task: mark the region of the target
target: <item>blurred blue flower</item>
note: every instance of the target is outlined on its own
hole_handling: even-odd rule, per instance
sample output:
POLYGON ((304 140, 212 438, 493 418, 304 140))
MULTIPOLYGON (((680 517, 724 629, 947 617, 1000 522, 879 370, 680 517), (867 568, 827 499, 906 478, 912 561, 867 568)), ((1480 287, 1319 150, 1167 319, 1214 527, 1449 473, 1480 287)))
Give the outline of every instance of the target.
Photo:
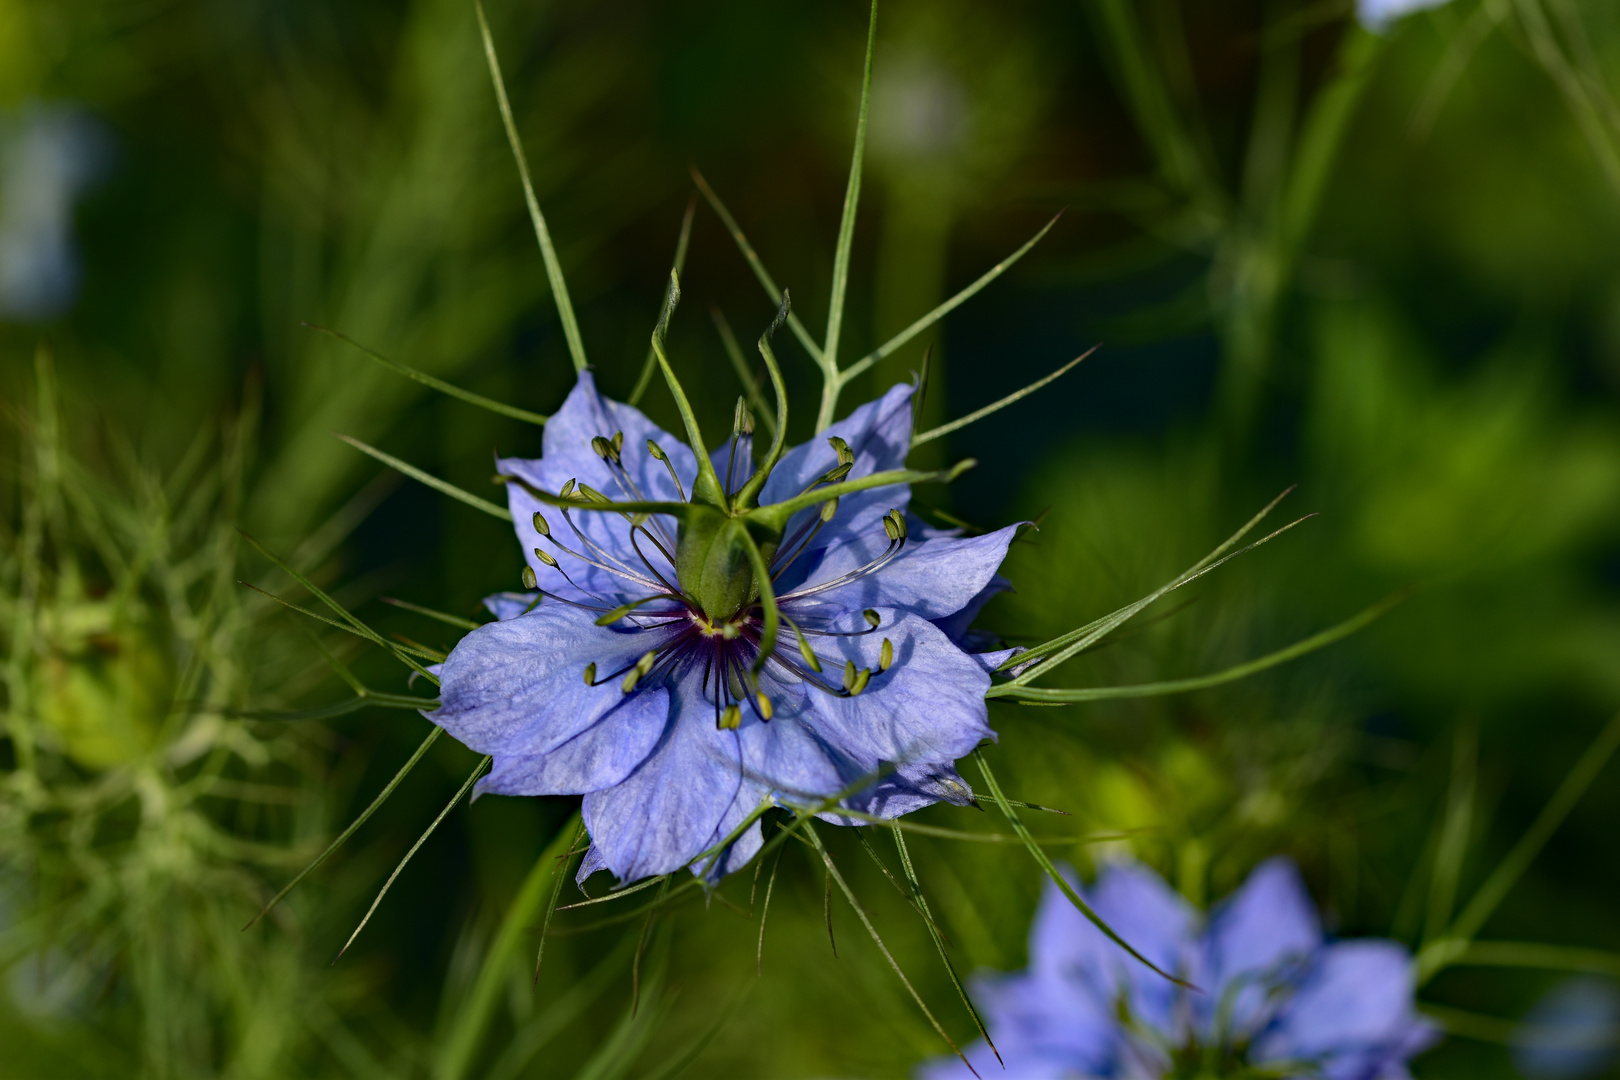
MULTIPOLYGON (((989 596, 1007 586, 995 575, 1016 529, 967 538, 933 532, 905 518, 906 485, 871 488, 799 512, 788 520, 779 545, 764 550, 783 624, 774 649, 755 678, 752 669, 761 647, 763 611, 758 597, 743 587, 736 612, 717 619, 692 597, 700 595, 671 516, 578 510, 604 498, 683 502, 694 492, 697 458, 634 408, 600 396, 588 370, 544 429, 541 458, 500 460, 511 510, 537 592, 498 595, 485 602, 499 619, 466 635, 442 666, 441 707, 428 717, 471 748, 495 757, 478 790, 510 795, 584 794, 583 815, 593 842, 579 876, 607 867, 623 881, 676 870, 722 842, 765 801, 811 807, 843 792, 842 808, 890 818, 941 800, 966 805, 973 795, 951 764, 990 736, 984 697, 990 669, 1006 655, 965 652, 967 625, 989 596), (537 491, 573 497, 561 509, 536 497, 537 491)), ((759 492, 762 508, 843 478, 856 479, 902 465, 911 435, 910 387, 898 386, 809 442, 786 452, 759 492)), ((755 470, 746 422, 711 459, 727 492, 737 491, 755 470)), ((758 821, 693 869, 715 879, 746 864, 763 843, 758 821)), ((829 822, 859 823, 847 814, 823 813, 829 822)))
POLYGON ((104 154, 105 135, 87 116, 68 108, 32 106, 13 118, 0 117, 0 317, 34 322, 59 315, 70 306, 78 286, 78 266, 72 240, 72 212, 75 201, 96 175, 104 154))
POLYGON ((1514 1037, 1513 1061, 1519 1071, 1534 1080, 1576 1080, 1601 1074, 1613 1064, 1620 1049, 1620 992, 1613 980, 1590 976, 1579 976, 1564 980, 1547 993, 1525 1016, 1514 1037))
MULTIPOLYGON (((1292 863, 1280 858, 1265 862, 1206 921, 1151 870, 1131 864, 1109 866, 1085 896, 1098 915, 1153 963, 1199 988, 1190 992, 1153 973, 1105 937, 1049 882, 1031 930, 1029 969, 1019 973, 976 980, 975 995, 1010 1077, 1027 1080, 1091 1077, 1131 1078, 1258 1076, 1318 1080, 1407 1080, 1406 1061, 1438 1039, 1437 1029, 1414 1012, 1409 952, 1394 942, 1375 940, 1325 942, 1317 915, 1292 863)), ((955 1080, 972 1075, 957 1058, 942 1058, 921 1067, 921 1080, 955 1080)), ((965 1052, 983 1077, 1003 1074, 988 1046, 978 1041, 965 1052)))
POLYGON ((1364 26, 1376 32, 1381 32, 1394 22, 1407 14, 1440 6, 1449 0, 1357 0, 1357 16, 1364 26))

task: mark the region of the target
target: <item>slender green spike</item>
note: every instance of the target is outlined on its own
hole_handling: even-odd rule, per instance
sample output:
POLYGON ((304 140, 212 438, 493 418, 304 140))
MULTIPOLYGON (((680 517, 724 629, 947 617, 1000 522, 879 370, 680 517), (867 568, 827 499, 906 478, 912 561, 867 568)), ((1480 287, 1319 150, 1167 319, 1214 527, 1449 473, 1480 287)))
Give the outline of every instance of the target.
MULTIPOLYGON (((699 171, 693 166, 690 171, 695 184, 720 218, 773 303, 780 303, 785 291, 778 287, 762 263, 736 221, 699 171)), ((815 342, 796 315, 790 313, 787 322, 790 329, 818 366, 822 366, 822 350, 815 342)))
POLYGON ((381 602, 428 617, 446 624, 468 630, 478 629, 483 624, 470 619, 446 613, 395 598, 383 596, 378 598, 381 602))
POLYGON ((1047 670, 1077 654, 1164 596, 1234 558, 1268 542, 1312 516, 1303 517, 1235 552, 1230 550, 1252 530, 1294 489, 1291 485, 1271 501, 1223 543, 1187 570, 1145 597, 1087 625, 1034 647, 1005 663, 998 671, 1024 666, 1032 660, 1055 654, 1052 658, 1027 669, 1013 680, 1011 685, 1023 685, 1047 670))
POLYGON ((744 527, 739 533, 743 539, 744 550, 753 570, 763 612, 763 622, 757 655, 751 668, 756 674, 762 669, 774 653, 781 617, 776 600, 768 566, 755 540, 744 527))
POLYGON ((525 422, 544 426, 547 416, 505 404, 462 389, 419 370, 385 356, 361 344, 341 332, 305 322, 304 327, 340 341, 398 373, 440 392, 495 413, 525 422))
POLYGON ((777 429, 775 419, 766 404, 761 387, 763 376, 756 378, 749 371, 747 361, 726 317, 716 305, 711 304, 709 310, 725 351, 735 370, 754 413, 773 435, 777 429))
POLYGON ((697 460, 698 475, 694 481, 692 501, 705 503, 716 508, 726 509, 724 489, 715 471, 690 404, 668 360, 664 345, 670 320, 680 300, 679 277, 672 271, 664 305, 652 336, 652 346, 684 424, 689 444, 697 460))
POLYGON ((1582 972, 1620 976, 1620 953, 1596 949, 1550 945, 1538 943, 1492 941, 1488 942, 1470 942, 1451 961, 1452 965, 1487 966, 1582 972))
POLYGON ((1060 211, 1028 241, 1016 251, 993 267, 978 279, 919 319, 874 351, 846 368, 841 377, 845 383, 862 374, 874 364, 889 356, 988 285, 1018 261, 1047 234, 1062 216, 1060 211))
POLYGON ((1496 867, 1455 920, 1446 935, 1420 951, 1415 961, 1420 985, 1432 977, 1477 934, 1620 746, 1620 714, 1616 714, 1588 747, 1526 832, 1496 867))
POLYGON ((901 861, 902 871, 911 890, 914 905, 919 909, 938 953, 945 967, 959 998, 973 1020, 981 1036, 997 1057, 999 1063, 1005 1065, 977 1010, 968 996, 947 950, 943 934, 935 922, 927 901, 924 895, 907 847, 903 831, 897 827, 893 832, 901 861))
POLYGON ((818 422, 818 430, 822 430, 832 422, 839 379, 837 356, 843 320, 853 238, 861 187, 869 109, 871 79, 877 16, 877 2, 871 0, 869 22, 855 139, 835 253, 827 329, 823 349, 822 363, 828 375, 831 400, 824 396, 822 416, 818 422))
MULTIPOLYGON (((804 825, 804 834, 824 863, 829 879, 837 884, 871 938, 902 984, 938 1034, 958 1057, 977 1075, 970 1064, 918 993, 881 938, 864 909, 825 848, 812 824, 806 821, 804 825)), ((828 910, 829 933, 831 926, 829 905, 828 910)))
POLYGON ((1093 347, 1046 376, 1011 394, 960 419, 946 423, 921 434, 912 436, 911 445, 915 446, 958 430, 998 411, 1039 390, 1059 378, 1094 353, 1099 346, 1093 347))
POLYGON ((463 503, 497 518, 510 522, 512 518, 508 510, 468 492, 350 436, 339 433, 338 438, 397 471, 463 503))
POLYGON ((767 885, 761 909, 756 959, 756 972, 758 977, 762 977, 763 971, 763 946, 765 926, 780 860, 780 853, 772 863, 771 874, 767 881, 767 885))
POLYGON ((771 380, 776 400, 776 409, 772 443, 767 453, 753 475, 738 493, 735 506, 745 509, 753 505, 769 476, 779 461, 784 451, 788 417, 787 393, 782 373, 771 346, 771 340, 791 311, 790 296, 784 291, 776 316, 758 341, 758 347, 771 380))
POLYGON ((1411 590, 1405 589, 1392 594, 1347 620, 1280 650, 1213 674, 1186 679, 1136 685, 1077 689, 1063 689, 1007 684, 990 687, 985 698, 1003 698, 1020 701, 1054 703, 1074 703, 1167 695, 1206 689, 1242 679, 1293 660, 1344 639, 1366 627, 1411 596, 1411 590))
POLYGON ((564 334, 576 372, 582 372, 587 365, 586 354, 561 267, 548 228, 537 201, 521 139, 514 121, 493 40, 481 0, 475 0, 475 8, 485 54, 504 127, 519 173, 529 214, 540 249, 564 334))
POLYGON ((292 566, 258 542, 251 534, 238 529, 239 534, 262 555, 340 617, 357 634, 384 648, 435 686, 439 686, 439 679, 411 657, 402 647, 385 639, 366 624, 354 616, 306 577, 295 570, 292 566))
MULTIPOLYGON (((470 990, 461 998, 447 1033, 435 1043, 434 1080, 461 1080, 471 1072, 474 1059, 505 989, 514 957, 530 931, 535 910, 550 896, 544 921, 547 926, 570 861, 568 854, 583 828, 578 812, 562 825, 538 857, 503 918, 470 990)), ((539 938, 543 950, 544 926, 539 938)))
POLYGON ((486 755, 477 763, 465 782, 399 862, 375 898, 369 909, 334 960, 334 964, 341 958, 366 925, 405 866, 447 815, 468 791, 492 760, 491 756, 486 755))
POLYGON ((264 907, 243 929, 247 930, 258 922, 307 877, 318 868, 376 812, 443 733, 443 728, 434 727, 427 735, 414 752, 362 813, 341 832, 326 848, 271 899, 264 907))
POLYGON ((920 368, 916 375, 916 382, 911 401, 911 419, 909 445, 914 445, 918 424, 926 398, 932 361, 933 342, 930 342, 925 349, 920 368))
POLYGON ((1028 831, 1004 795, 981 751, 975 750, 973 755, 985 779, 992 796, 1013 828, 1037 862, 1076 908, 1107 937, 1135 959, 1151 970, 1177 985, 1190 988, 1188 984, 1157 967, 1122 938, 1079 896, 1028 831))
MULTIPOLYGON (((684 264, 689 243, 692 224, 695 214, 697 196, 695 192, 689 199, 682 221, 672 268, 677 275, 684 273, 684 264)), ((649 386, 656 367, 656 355, 649 346, 640 375, 627 401, 630 405, 637 405, 649 386)))
POLYGON ((1458 725, 1454 739, 1452 773, 1428 897, 1428 908, 1421 944, 1427 945, 1443 936, 1454 911, 1457 889, 1471 833, 1476 791, 1478 748, 1477 727, 1466 719, 1458 725))
POLYGON ((266 597, 288 609, 342 631, 375 643, 380 643, 399 653, 414 655, 420 657, 428 655, 416 649, 398 646, 375 637, 366 629, 359 629, 347 622, 332 619, 293 603, 248 582, 238 582, 249 589, 266 597))

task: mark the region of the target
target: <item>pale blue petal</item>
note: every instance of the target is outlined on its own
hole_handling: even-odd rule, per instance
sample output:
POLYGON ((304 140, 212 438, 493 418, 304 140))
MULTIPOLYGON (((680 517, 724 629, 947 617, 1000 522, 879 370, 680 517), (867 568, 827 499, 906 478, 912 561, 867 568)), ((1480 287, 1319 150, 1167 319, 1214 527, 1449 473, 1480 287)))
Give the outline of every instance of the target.
MULTIPOLYGON (((879 570, 820 595, 851 608, 882 607, 902 608, 932 620, 948 619, 978 601, 980 606, 989 598, 987 592, 1019 526, 1008 527, 974 538, 941 538, 907 543, 898 555, 879 570)), ((803 587, 811 587, 864 567, 882 555, 889 543, 879 521, 871 532, 831 549, 808 576, 803 587)))
POLYGON ((1212 913, 1206 939, 1206 963, 1199 975, 1206 993, 1198 1001, 1205 1018, 1227 1009, 1233 1031, 1244 1037, 1263 1024, 1267 990, 1286 970, 1311 956, 1323 943, 1317 914, 1292 861, 1278 857, 1264 862, 1251 873, 1244 885, 1212 913))
POLYGON ((1319 1063, 1330 1080, 1376 1080, 1387 1068, 1426 1046, 1433 1027, 1416 1015, 1413 1008, 1414 987, 1408 950, 1392 941, 1356 940, 1335 943, 1323 949, 1313 970, 1267 1031, 1256 1040, 1251 1057, 1254 1061, 1307 1061, 1319 1063))
POLYGON ((623 882, 678 870, 722 837, 720 826, 738 798, 742 780, 737 732, 716 730, 712 704, 701 696, 696 676, 679 680, 671 696, 669 722, 658 745, 636 771, 618 786, 588 794, 583 803, 584 822, 607 867, 623 882))
POLYGON ((958 611, 944 618, 935 618, 935 622, 946 635, 970 652, 981 651, 972 647, 971 627, 986 603, 998 593, 1015 591, 1010 581, 999 574, 993 574, 987 583, 958 611))
POLYGON ((619 782, 628 769, 652 750, 667 710, 667 693, 654 687, 626 698, 615 681, 594 687, 586 684, 582 674, 590 662, 605 674, 632 662, 655 643, 651 634, 619 632, 594 625, 590 613, 558 603, 547 603, 526 615, 485 625, 467 634, 449 655, 441 672, 441 706, 427 716, 471 749, 496 756, 495 777, 486 782, 483 790, 499 790, 503 784, 520 784, 520 772, 534 783, 552 785, 543 793, 580 793, 619 782), (507 757, 541 758, 557 753, 554 762, 533 761, 517 773, 507 757))
MULTIPOLYGON (((830 682, 839 685, 844 660, 874 671, 867 688, 856 697, 839 697, 812 690, 808 699, 815 718, 807 722, 819 738, 846 756, 862 772, 875 772, 879 766, 953 761, 970 753, 982 740, 993 737, 983 696, 990 677, 972 657, 962 652, 930 621, 908 613, 880 608, 881 630, 859 637, 824 637, 815 640, 830 682), (893 642, 893 663, 887 672, 877 672, 884 637, 893 642)), ((865 624, 856 615, 850 628, 865 624)))
MULTIPOLYGON (((571 478, 617 501, 644 498, 657 501, 679 501, 679 495, 666 467, 647 452, 647 439, 657 440, 673 464, 688 495, 697 470, 694 456, 686 445, 654 425, 637 409, 600 396, 588 371, 582 373, 564 405, 545 425, 541 459, 499 459, 496 466, 502 473, 519 476, 538 489, 555 493, 571 478), (609 438, 621 430, 625 435, 621 456, 634 487, 627 487, 591 447, 593 436, 609 438)), ((656 581, 643 562, 643 555, 669 581, 674 582, 673 566, 644 536, 638 554, 627 523, 619 514, 571 508, 569 518, 604 554, 588 550, 558 508, 543 504, 517 483, 507 484, 508 505, 520 545, 543 590, 578 599, 561 572, 534 556, 536 546, 556 558, 579 588, 617 603, 653 590, 564 553, 534 530, 533 513, 540 511, 561 544, 594 560, 656 581)), ((658 515, 648 525, 672 552, 676 524, 668 516, 658 515)))

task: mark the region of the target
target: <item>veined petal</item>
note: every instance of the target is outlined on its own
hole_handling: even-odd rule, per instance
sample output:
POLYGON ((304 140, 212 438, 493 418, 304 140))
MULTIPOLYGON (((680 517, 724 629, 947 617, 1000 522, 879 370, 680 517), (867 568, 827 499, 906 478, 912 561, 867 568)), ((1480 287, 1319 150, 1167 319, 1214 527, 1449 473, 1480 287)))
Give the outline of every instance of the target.
MULTIPOLYGON (((878 608, 881 630, 858 637, 829 637, 816 639, 822 656, 842 667, 844 660, 873 671, 868 687, 856 697, 839 697, 814 691, 808 695, 812 716, 805 721, 820 739, 850 760, 861 773, 876 771, 881 764, 898 765, 953 761, 971 752, 984 739, 993 737, 983 696, 991 681, 983 668, 926 619, 901 610, 878 608), (877 671, 884 637, 893 643, 893 662, 887 671, 877 671)), ((854 625, 864 625, 856 613, 854 625)))
MULTIPOLYGON (((645 443, 652 438, 665 452, 689 495, 696 472, 696 460, 685 443, 656 426, 634 407, 609 400, 597 393, 590 371, 584 371, 561 409, 545 425, 540 459, 507 458, 496 461, 501 473, 518 476, 537 488, 555 493, 571 478, 616 501, 630 500, 679 501, 679 495, 665 465, 652 457, 645 443), (626 484, 593 449, 590 441, 597 436, 610 438, 622 430, 621 462, 632 483, 626 484)), ((669 581, 674 581, 674 566, 643 536, 637 553, 627 521, 617 514, 591 510, 570 510, 571 520, 605 555, 587 550, 557 508, 543 504, 517 483, 507 484, 508 504, 520 546, 542 589, 575 598, 562 573, 533 556, 536 546, 557 558, 580 588, 616 603, 650 591, 643 586, 566 554, 540 536, 533 526, 533 514, 539 510, 563 545, 581 554, 656 581, 641 560, 644 555, 669 581)), ((660 515, 647 524, 672 552, 676 530, 673 519, 660 515)))
POLYGON ((739 796, 742 776, 736 731, 716 730, 712 703, 703 697, 697 676, 678 677, 670 695, 669 720, 656 747, 634 772, 617 786, 587 794, 583 807, 584 821, 605 866, 624 882, 679 869, 725 835, 719 828, 739 796))
MULTIPOLYGON (((947 620, 976 602, 982 607, 992 594, 987 592, 1019 526, 1014 525, 973 538, 944 537, 908 543, 895 558, 879 570, 821 595, 850 608, 885 607, 901 608, 931 620, 947 620)), ((880 525, 873 530, 828 550, 800 588, 808 588, 861 568, 880 556, 889 544, 880 525)))
MULTIPOLYGON (((590 688, 582 674, 593 663, 602 675, 632 663, 655 643, 653 633, 625 633, 596 625, 589 612, 552 601, 516 619, 487 623, 460 640, 443 663, 438 709, 425 715, 471 749, 497 756, 496 772, 502 771, 500 758, 542 756, 559 750, 596 725, 608 725, 625 744, 613 753, 614 761, 650 751, 668 706, 663 690, 649 689, 639 695, 625 696, 616 681, 590 688)), ((602 778, 582 770, 563 791, 588 793, 602 778)), ((588 755, 577 760, 584 766, 594 760, 608 767, 609 759, 588 755)), ((585 751, 585 742, 564 753, 571 760, 585 751)))

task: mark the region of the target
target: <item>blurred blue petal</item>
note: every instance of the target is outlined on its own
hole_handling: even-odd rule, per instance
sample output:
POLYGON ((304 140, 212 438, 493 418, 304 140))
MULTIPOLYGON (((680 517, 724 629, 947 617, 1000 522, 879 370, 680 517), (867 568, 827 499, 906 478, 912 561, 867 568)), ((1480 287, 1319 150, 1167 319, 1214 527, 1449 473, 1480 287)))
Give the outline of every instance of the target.
POLYGON ((1532 1080, 1574 1080, 1595 1076, 1608 1070, 1620 1055, 1620 989, 1613 980, 1592 976, 1578 976, 1561 981, 1526 1014, 1514 1037, 1513 1060, 1519 1071, 1532 1080))
POLYGON ((98 172, 105 155, 106 136, 100 127, 85 114, 67 107, 34 105, 11 117, 0 116, 0 317, 32 322, 53 318, 67 310, 76 295, 80 270, 72 236, 73 205, 98 172))

